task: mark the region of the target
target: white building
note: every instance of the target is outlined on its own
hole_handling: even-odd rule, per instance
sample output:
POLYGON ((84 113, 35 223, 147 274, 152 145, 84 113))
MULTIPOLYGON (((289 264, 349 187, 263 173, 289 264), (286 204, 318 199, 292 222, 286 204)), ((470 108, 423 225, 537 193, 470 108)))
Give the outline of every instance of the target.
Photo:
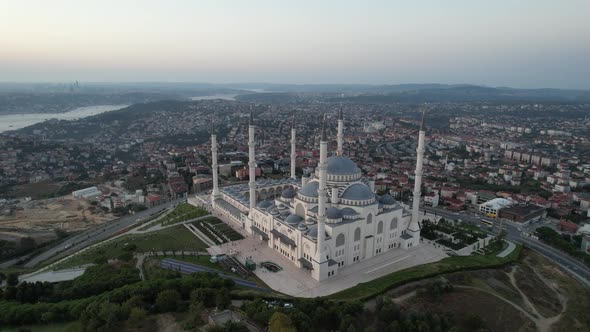
POLYGON ((499 210, 503 208, 511 206, 513 203, 513 201, 508 199, 502 198, 495 198, 493 199, 488 201, 481 204, 480 204, 479 208, 480 212, 485 213, 487 216, 492 217, 497 217, 499 210))
MULTIPOLYGON (((338 122, 338 148, 334 155, 328 157, 326 131, 324 118, 320 147, 320 160, 313 174, 297 180, 293 171, 290 178, 281 180, 255 180, 254 124, 251 114, 249 132, 249 157, 250 181, 248 185, 242 184, 219 189, 217 183, 217 152, 216 135, 212 135, 214 189, 212 195, 212 206, 230 216, 231 220, 266 242, 268 246, 287 258, 295 265, 310 272, 313 279, 321 281, 338 274, 339 269, 362 261, 391 250, 407 249, 419 244, 420 235, 418 207, 421 195, 420 190, 424 149, 423 119, 419 135, 413 209, 411 214, 408 207, 396 202, 391 195, 377 196, 374 191, 374 181, 364 178, 356 164, 342 153, 344 121, 341 111, 338 122)), ((295 130, 292 129, 292 145, 291 164, 295 165, 295 130)))
POLYGON ((103 193, 99 191, 97 187, 90 187, 78 190, 72 192, 72 196, 76 199, 83 198, 90 198, 98 196, 102 194, 103 193))

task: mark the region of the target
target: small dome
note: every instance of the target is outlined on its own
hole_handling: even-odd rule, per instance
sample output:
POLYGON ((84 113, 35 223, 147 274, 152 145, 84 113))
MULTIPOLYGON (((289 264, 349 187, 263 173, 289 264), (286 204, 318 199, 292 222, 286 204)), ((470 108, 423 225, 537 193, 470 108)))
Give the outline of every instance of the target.
POLYGON ((280 214, 280 216, 285 217, 289 216, 290 214, 291 213, 287 210, 283 211, 281 211, 280 214))
POLYGON ((342 214, 341 212, 338 208, 334 207, 330 207, 329 209, 328 207, 326 214, 328 219, 338 219, 342 218, 342 214))
MULTIPOLYGON (((309 226, 309 229, 306 235, 310 236, 312 238, 317 238, 318 232, 318 226, 316 223, 315 225, 309 226)), ((326 239, 327 238, 327 234, 325 234, 326 239)))
POLYGON ((343 156, 333 156, 328 158, 327 159, 327 173, 335 175, 350 175, 360 173, 360 169, 356 165, 354 162, 347 157, 343 156))
POLYGON ((312 181, 310 182, 309 182, 305 185, 299 190, 299 194, 300 194, 307 197, 318 197, 318 193, 319 183, 318 181, 312 181))
POLYGON ((306 224, 308 225, 312 225, 317 223, 317 220, 311 217, 307 217, 305 221, 306 224))
POLYGON ((375 195, 368 186, 362 183, 354 183, 345 189, 341 196, 342 199, 353 200, 367 200, 374 199, 375 195))
POLYGON ((391 195, 387 194, 385 194, 380 198, 380 202, 385 205, 391 205, 395 204, 395 200, 394 199, 391 195))
POLYGON ((285 220, 286 223, 291 224, 299 224, 303 219, 297 215, 293 214, 290 214, 285 220))
POLYGON ((269 207, 274 204, 272 202, 267 200, 262 200, 264 201, 259 202, 257 206, 262 209, 265 209, 269 207))
POLYGON ((281 196, 283 198, 290 199, 295 197, 296 196, 296 192, 292 187, 288 187, 288 188, 282 191, 281 196))
POLYGON ((297 229, 303 231, 308 229, 307 224, 306 226, 305 222, 302 222, 298 224, 297 229))

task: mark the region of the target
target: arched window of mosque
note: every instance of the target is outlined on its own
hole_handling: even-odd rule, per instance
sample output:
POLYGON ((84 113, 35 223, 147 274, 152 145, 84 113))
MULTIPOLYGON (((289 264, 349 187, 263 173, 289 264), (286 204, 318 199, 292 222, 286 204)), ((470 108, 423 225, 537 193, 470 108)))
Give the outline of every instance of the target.
POLYGON ((343 235, 342 233, 338 235, 336 239, 336 247, 339 247, 344 245, 345 241, 344 233, 343 235))
POLYGON ((377 234, 382 234, 383 232, 383 222, 381 221, 379 221, 377 228, 377 234))
POLYGON ((372 214, 369 214, 367 217, 367 224, 371 224, 372 222, 372 214))
POLYGON ((354 234, 354 241, 360 241, 361 233, 360 227, 357 227, 354 234))
POLYGON ((398 218, 396 217, 394 217, 391 222, 390 229, 392 230, 397 228, 398 226, 398 218))
POLYGON ((298 204, 296 205, 295 214, 302 218, 305 218, 305 210, 302 204, 298 204))

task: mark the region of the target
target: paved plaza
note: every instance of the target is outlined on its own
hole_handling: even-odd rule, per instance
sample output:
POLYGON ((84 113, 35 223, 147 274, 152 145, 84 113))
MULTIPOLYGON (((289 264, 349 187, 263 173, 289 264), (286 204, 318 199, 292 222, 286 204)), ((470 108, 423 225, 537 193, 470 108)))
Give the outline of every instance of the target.
MULTIPOLYGON (((248 257, 258 263, 269 261, 278 264, 283 270, 276 272, 271 272, 258 266, 254 273, 270 287, 275 290, 289 295, 308 298, 329 295, 354 286, 360 283, 367 282, 391 273, 414 266, 438 261, 448 256, 442 250, 423 243, 408 250, 401 249, 388 251, 375 257, 340 269, 338 275, 320 283, 311 278, 310 272, 300 268, 279 253, 268 247, 265 242, 257 237, 248 234, 242 229, 238 229, 246 238, 242 240, 211 247, 207 249, 210 254, 224 254, 233 255, 243 264, 248 257)), ((216 213, 217 216, 227 222, 227 218, 216 213)), ((229 222, 237 230, 234 223, 229 222)))

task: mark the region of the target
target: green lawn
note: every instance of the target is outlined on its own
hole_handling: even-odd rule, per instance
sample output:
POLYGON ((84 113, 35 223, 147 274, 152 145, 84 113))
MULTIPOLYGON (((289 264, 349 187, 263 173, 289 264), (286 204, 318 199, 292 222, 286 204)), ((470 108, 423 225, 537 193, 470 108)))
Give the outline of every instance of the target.
POLYGON ((328 296, 328 298, 338 300, 365 300, 383 293, 388 290, 409 282, 432 277, 441 274, 465 270, 469 270, 498 267, 514 261, 518 259, 522 246, 518 244, 516 248, 510 255, 504 258, 495 257, 500 250, 501 252, 501 247, 497 250, 485 255, 459 256, 454 256, 448 257, 438 262, 417 266, 396 272, 371 281, 366 283, 362 283, 356 286, 328 296))
POLYGON ((165 251, 173 250, 178 251, 182 250, 189 251, 204 251, 208 246, 195 236, 181 224, 173 227, 144 234, 132 235, 128 235, 109 241, 104 244, 81 253, 57 265, 54 269, 60 269, 70 267, 79 266, 85 264, 92 263, 101 257, 112 258, 116 258, 123 254, 125 246, 133 245, 137 246, 134 252, 165 251))
POLYGON ((209 214, 207 211, 199 207, 196 207, 190 204, 186 203, 181 203, 173 210, 158 222, 163 226, 169 225, 188 220, 204 216, 209 214))

